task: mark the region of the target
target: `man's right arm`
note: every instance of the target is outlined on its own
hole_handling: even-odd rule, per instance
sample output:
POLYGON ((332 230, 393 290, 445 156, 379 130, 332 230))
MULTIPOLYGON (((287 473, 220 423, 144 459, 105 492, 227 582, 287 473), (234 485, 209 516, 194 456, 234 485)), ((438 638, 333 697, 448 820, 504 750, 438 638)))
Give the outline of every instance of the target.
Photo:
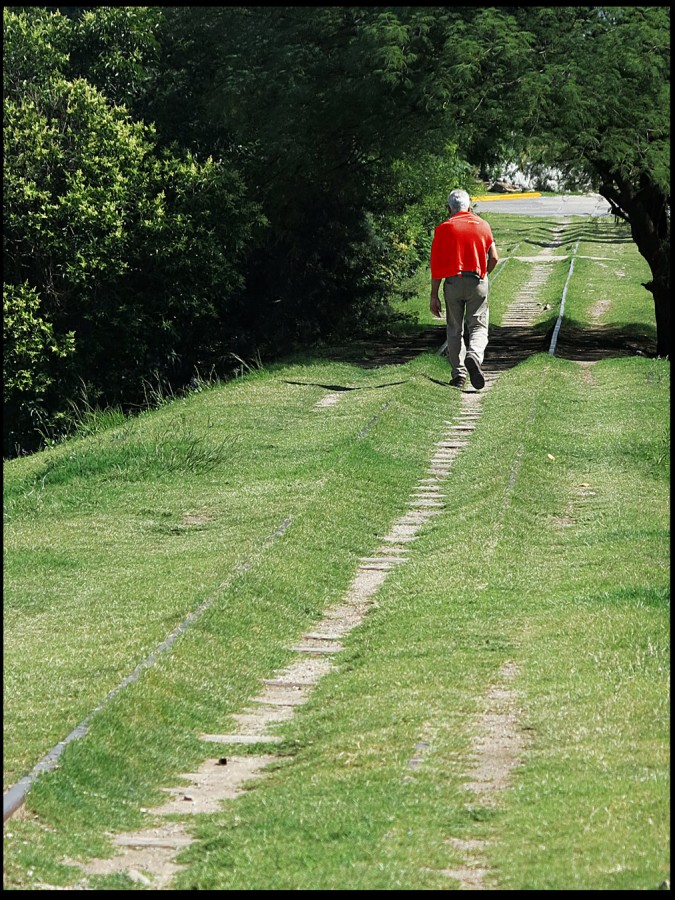
POLYGON ((430 310, 433 316, 437 318, 441 318, 441 304, 439 296, 439 289, 442 279, 432 278, 431 283, 430 306, 430 310))

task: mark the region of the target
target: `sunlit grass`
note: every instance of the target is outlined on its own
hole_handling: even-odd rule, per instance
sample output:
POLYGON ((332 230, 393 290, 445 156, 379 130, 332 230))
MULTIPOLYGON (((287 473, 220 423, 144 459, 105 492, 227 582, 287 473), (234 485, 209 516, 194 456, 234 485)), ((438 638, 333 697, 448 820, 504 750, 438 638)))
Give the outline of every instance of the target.
MULTIPOLYGON (((466 862, 450 839, 479 840, 491 887, 502 889, 656 889, 668 875, 669 475, 669 362, 644 358, 608 359, 589 368, 541 354, 503 374, 485 398, 476 430, 445 481, 445 506, 411 545, 409 562, 389 574, 363 624, 347 638, 338 670, 323 679, 283 733, 279 764, 266 780, 215 815, 187 823, 199 840, 181 856, 187 867, 173 887, 184 890, 453 889, 459 885, 444 872, 466 862), (475 802, 466 787, 471 745, 487 691, 506 661, 517 666, 518 722, 529 739, 511 786, 493 809, 475 802), (409 768, 422 743, 424 760, 409 768)), ((135 419, 91 424, 87 435, 5 466, 5 786, 15 782, 88 714, 195 609, 203 613, 140 677, 93 717, 87 736, 69 745, 55 771, 35 782, 24 819, 11 820, 5 842, 5 882, 8 889, 74 885, 80 873, 68 862, 110 852, 108 834, 148 825, 147 811, 209 752, 197 734, 222 732, 271 674, 290 661, 296 638, 344 595, 360 556, 370 555, 425 474, 434 443, 460 409, 461 393, 438 384, 448 378, 447 361, 430 352, 403 366, 365 370, 350 364, 295 358, 165 405, 135 419), (339 385, 347 388, 333 407, 316 406, 339 385)), ((577 260, 567 299, 572 316, 586 323, 597 298, 610 297, 609 322, 649 322, 643 307, 642 258, 604 226, 595 233, 575 221, 565 248, 617 260, 577 260)), ((529 257, 550 234, 551 223, 503 215, 501 245, 529 257)), ((532 264, 510 258, 492 287, 493 323, 527 281, 532 264)), ((554 322, 569 267, 569 260, 556 262, 541 297, 552 305, 539 328, 554 322)), ((127 877, 93 879, 94 889, 139 889, 127 877)), ((420 323, 428 306, 428 272, 421 272, 418 305, 420 323)))
POLYGON ((600 365, 596 386, 589 390, 577 365, 539 356, 503 378, 490 395, 471 450, 458 459, 449 480, 446 508, 419 538, 409 563, 390 577, 378 596, 378 608, 352 638, 340 672, 323 680, 313 700, 285 730, 296 756, 267 783, 199 826, 201 842, 184 854, 190 870, 177 883, 184 889, 264 889, 274 883, 289 889, 446 889, 452 885, 440 871, 462 863, 449 838, 487 841, 483 854, 497 884, 513 889, 618 888, 656 889, 668 872, 668 545, 667 466, 655 462, 646 445, 632 450, 644 419, 631 398, 640 391, 666 415, 666 400, 649 377, 667 364, 640 360, 600 365), (503 662, 517 664, 521 724, 529 735, 528 749, 512 788, 495 811, 470 802, 465 786, 472 730, 486 692, 503 662), (407 766, 420 740, 427 745, 425 764, 413 772, 407 766), (608 446, 606 432, 613 427, 617 433, 608 446))

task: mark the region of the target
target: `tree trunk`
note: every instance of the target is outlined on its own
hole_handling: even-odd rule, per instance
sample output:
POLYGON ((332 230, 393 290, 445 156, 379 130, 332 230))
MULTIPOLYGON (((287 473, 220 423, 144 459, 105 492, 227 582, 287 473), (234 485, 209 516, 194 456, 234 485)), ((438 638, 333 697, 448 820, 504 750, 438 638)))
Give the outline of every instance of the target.
POLYGON ((642 175, 638 188, 614 173, 608 177, 605 171, 606 180, 599 188, 600 194, 606 198, 616 213, 629 222, 632 236, 639 251, 650 267, 652 279, 642 285, 653 294, 657 339, 657 356, 670 358, 670 199, 661 188, 642 175))
POLYGON ((670 335, 671 331, 670 302, 670 291, 669 282, 659 284, 656 280, 644 286, 653 292, 654 299, 656 320, 657 336, 657 356, 670 359, 670 335))

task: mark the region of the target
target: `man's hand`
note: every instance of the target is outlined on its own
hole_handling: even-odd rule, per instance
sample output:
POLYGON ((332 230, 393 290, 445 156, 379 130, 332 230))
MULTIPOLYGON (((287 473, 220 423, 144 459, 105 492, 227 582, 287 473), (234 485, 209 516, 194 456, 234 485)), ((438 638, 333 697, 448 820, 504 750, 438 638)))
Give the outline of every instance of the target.
POLYGON ((439 297, 432 295, 430 299, 430 310, 432 314, 435 318, 441 318, 441 305, 439 297))

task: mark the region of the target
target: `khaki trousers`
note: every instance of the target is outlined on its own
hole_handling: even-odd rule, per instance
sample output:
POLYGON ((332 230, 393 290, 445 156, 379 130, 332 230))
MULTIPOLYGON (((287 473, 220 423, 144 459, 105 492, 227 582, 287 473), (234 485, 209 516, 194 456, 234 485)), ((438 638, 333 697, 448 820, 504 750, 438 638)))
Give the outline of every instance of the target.
POLYGON ((481 279, 464 276, 454 276, 445 279, 443 289, 446 311, 447 333, 447 352, 452 378, 467 375, 464 363, 466 352, 473 356, 481 366, 488 342, 489 309, 488 304, 488 277, 481 279))

